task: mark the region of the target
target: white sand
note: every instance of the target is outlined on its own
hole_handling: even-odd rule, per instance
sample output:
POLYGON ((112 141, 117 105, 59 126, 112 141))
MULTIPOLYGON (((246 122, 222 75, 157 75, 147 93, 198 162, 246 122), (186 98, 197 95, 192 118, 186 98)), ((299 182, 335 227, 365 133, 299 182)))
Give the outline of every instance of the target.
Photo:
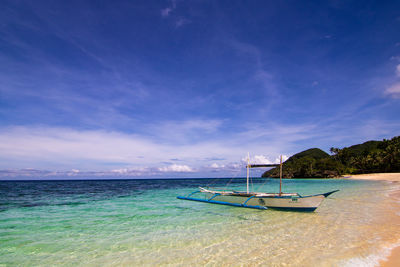
POLYGON ((374 173, 370 174, 366 174, 348 175, 344 175, 345 177, 349 177, 349 179, 354 179, 373 180, 380 180, 395 181, 399 181, 400 183, 400 173, 374 173))

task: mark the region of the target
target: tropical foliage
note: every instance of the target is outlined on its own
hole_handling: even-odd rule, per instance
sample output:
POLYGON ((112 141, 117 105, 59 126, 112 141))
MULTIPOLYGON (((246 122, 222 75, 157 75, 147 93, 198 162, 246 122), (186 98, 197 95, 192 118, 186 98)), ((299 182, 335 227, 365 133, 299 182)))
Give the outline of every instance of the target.
POLYGON ((358 145, 342 148, 344 149, 331 148, 332 158, 344 165, 347 173, 363 173, 386 172, 396 172, 400 171, 400 135, 389 140, 377 141, 371 141, 358 145))
MULTIPOLYGON (((389 140, 377 141, 370 141, 360 144, 340 149, 332 147, 330 150, 331 156, 325 152, 317 148, 309 149, 294 155, 287 160, 283 165, 283 178, 324 178, 337 177, 346 174, 370 173, 379 172, 400 172, 400 135, 389 140)), ((274 168, 264 173, 262 177, 279 177, 279 168, 274 168)))

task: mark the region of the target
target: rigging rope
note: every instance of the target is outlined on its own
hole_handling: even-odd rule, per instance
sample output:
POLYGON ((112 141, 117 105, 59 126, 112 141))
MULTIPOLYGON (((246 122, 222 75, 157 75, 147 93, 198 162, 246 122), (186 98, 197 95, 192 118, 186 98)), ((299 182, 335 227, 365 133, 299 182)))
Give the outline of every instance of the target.
POLYGON ((238 173, 242 170, 238 169, 236 170, 236 174, 233 176, 232 177, 228 182, 223 189, 226 190, 227 190, 229 185, 230 185, 233 180, 233 179, 238 177, 238 173))
MULTIPOLYGON (((222 187, 223 190, 227 190, 229 188, 227 188, 231 183, 233 179, 237 178, 239 173, 240 173, 241 170, 240 169, 236 169, 236 173, 234 173, 234 174, 228 182, 224 187, 222 187)), ((211 182, 206 185, 206 187, 211 188, 212 185, 216 184, 219 180, 224 179, 226 178, 215 178, 217 179, 213 178, 211 182)))

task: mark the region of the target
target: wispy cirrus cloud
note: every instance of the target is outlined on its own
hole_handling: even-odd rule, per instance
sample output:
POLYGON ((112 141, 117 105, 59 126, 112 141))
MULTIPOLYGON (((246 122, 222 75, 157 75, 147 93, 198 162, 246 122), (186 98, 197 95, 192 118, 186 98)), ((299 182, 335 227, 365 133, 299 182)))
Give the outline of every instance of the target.
POLYGON ((242 41, 230 36, 223 40, 224 44, 228 47, 242 64, 246 66, 245 70, 247 73, 247 80, 245 84, 247 88, 248 94, 243 96, 248 98, 243 100, 241 104, 241 108, 248 108, 252 106, 254 102, 263 101, 264 105, 258 109, 259 115, 273 114, 272 109, 280 103, 282 96, 278 88, 282 88, 283 85, 278 82, 274 75, 274 67, 271 62, 265 59, 269 57, 270 51, 264 50, 257 46, 248 42, 242 41))
MULTIPOLYGON (((387 88, 385 89, 384 94, 386 96, 388 96, 395 99, 399 99, 400 97, 400 82, 398 81, 394 83, 387 88)), ((398 64, 395 68, 395 73, 398 79, 400 76, 400 64, 398 64)))
POLYGON ((183 17, 180 17, 176 19, 175 24, 176 28, 178 28, 190 23, 191 23, 191 20, 188 19, 183 17))
POLYGON ((152 136, 161 141, 164 142, 176 144, 184 144, 201 141, 220 132, 220 131, 223 126, 224 122, 223 120, 213 119, 206 120, 202 119, 196 119, 194 118, 189 120, 169 121, 163 121, 159 123, 150 123, 144 127, 143 132, 145 132, 147 136, 152 136))
POLYGON ((176 13, 177 5, 177 0, 171 0, 169 6, 162 9, 161 10, 161 14, 162 18, 166 19, 168 18, 173 21, 175 28, 179 28, 187 24, 191 24, 191 20, 181 14, 173 14, 176 13))
POLYGON ((176 0, 171 0, 170 2, 170 6, 167 7, 162 9, 161 12, 161 16, 164 17, 168 17, 172 11, 174 11, 176 8, 176 0))
POLYGON ((163 9, 162 8, 161 13, 162 17, 166 17, 169 16, 170 12, 174 9, 172 7, 168 7, 163 9))
POLYGON ((393 98, 400 98, 400 82, 396 83, 387 88, 384 93, 385 95, 393 98))

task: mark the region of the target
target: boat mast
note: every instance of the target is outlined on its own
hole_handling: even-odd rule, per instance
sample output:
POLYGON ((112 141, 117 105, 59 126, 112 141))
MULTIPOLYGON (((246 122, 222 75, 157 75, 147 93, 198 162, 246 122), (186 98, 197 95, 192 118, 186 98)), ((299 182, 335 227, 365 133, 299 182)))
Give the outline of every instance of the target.
POLYGON ((282 193, 282 155, 280 155, 280 186, 279 195, 283 194, 282 193))
POLYGON ((249 154, 248 152, 247 164, 246 169, 247 167, 247 193, 249 193, 249 177, 250 161, 249 154))
POLYGON ((280 166, 280 184, 279 195, 283 194, 282 193, 282 167, 283 169, 282 154, 280 157, 280 163, 278 164, 250 164, 250 157, 248 152, 247 164, 246 169, 247 167, 247 193, 249 193, 249 170, 250 168, 263 167, 276 167, 280 166))

